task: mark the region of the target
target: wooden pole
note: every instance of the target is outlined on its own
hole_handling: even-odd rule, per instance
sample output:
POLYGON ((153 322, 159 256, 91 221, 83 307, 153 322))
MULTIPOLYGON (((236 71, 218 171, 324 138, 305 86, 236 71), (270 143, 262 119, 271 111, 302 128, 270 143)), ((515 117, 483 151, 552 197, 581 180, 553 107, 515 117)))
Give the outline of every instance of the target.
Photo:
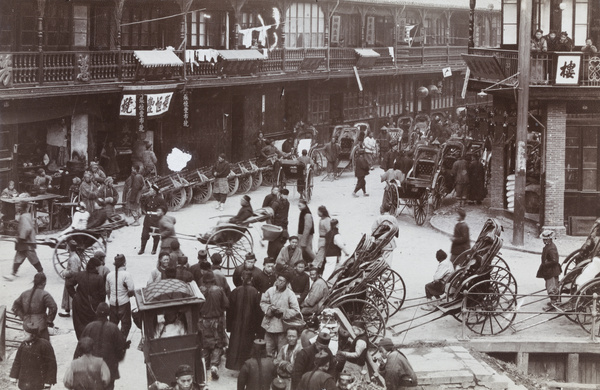
POLYGON ((525 193, 526 179, 527 145, 527 133, 529 98, 530 67, 532 0, 520 0, 519 34, 518 47, 519 67, 517 109, 517 120, 515 158, 515 199, 513 221, 513 245, 522 246, 524 242, 525 193))

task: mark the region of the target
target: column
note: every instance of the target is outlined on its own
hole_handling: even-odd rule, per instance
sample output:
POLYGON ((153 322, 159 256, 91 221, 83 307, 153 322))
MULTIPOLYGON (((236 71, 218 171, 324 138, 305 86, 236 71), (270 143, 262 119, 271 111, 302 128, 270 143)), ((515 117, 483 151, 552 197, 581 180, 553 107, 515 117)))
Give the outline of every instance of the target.
POLYGON ((71 153, 76 152, 88 161, 88 134, 89 118, 88 114, 76 114, 72 116, 71 125, 71 153))
POLYGON ((542 229, 554 230, 558 235, 565 234, 566 230, 564 224, 564 204, 565 182, 565 158, 566 136, 566 101, 552 101, 547 104, 547 122, 546 135, 544 140, 545 144, 545 153, 544 158, 545 170, 544 225, 542 229))

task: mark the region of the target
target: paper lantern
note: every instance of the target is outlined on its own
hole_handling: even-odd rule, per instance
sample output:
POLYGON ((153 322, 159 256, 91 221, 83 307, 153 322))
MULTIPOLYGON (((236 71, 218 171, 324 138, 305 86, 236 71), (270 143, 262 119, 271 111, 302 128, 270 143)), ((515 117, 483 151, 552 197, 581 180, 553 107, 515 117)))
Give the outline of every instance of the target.
POLYGON ((417 97, 421 99, 427 97, 429 93, 429 91, 426 87, 422 86, 417 89, 417 97))
POLYGON ((432 84, 428 87, 429 93, 433 95, 434 94, 439 94, 440 92, 437 86, 432 84))

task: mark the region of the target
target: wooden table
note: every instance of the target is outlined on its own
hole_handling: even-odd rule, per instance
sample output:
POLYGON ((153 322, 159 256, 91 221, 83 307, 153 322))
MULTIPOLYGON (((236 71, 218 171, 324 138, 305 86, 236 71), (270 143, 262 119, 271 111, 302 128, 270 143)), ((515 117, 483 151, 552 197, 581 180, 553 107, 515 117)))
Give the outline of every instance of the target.
POLYGON ((38 224, 37 215, 37 210, 39 202, 47 201, 49 202, 48 207, 49 223, 48 228, 52 229, 53 225, 53 207, 54 201, 64 196, 48 193, 30 197, 1 198, 0 200, 4 203, 15 205, 22 202, 26 202, 29 206, 28 210, 30 211, 33 217, 37 229, 41 228, 38 224))

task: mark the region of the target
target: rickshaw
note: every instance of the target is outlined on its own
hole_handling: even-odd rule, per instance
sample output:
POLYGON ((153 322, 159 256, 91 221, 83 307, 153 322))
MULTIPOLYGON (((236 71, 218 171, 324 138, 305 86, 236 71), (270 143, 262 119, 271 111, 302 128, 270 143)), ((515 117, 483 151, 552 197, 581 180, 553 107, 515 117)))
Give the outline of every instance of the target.
POLYGON ((358 127, 345 125, 339 125, 334 128, 332 135, 337 141, 337 145, 339 146, 340 152, 338 156, 338 162, 335 171, 336 176, 340 176, 343 172, 345 170, 349 168, 354 168, 355 158, 360 145, 359 140, 360 129, 358 127))
POLYGON ((455 178, 452 174, 452 168, 454 163, 461 157, 465 156, 465 144, 458 140, 449 140, 442 145, 440 162, 437 167, 432 188, 432 204, 435 210, 439 208, 445 196, 453 191, 455 178))
POLYGON ((202 355, 202 335, 198 331, 198 325, 200 305, 205 301, 204 297, 194 281, 186 283, 177 279, 166 279, 150 284, 146 287, 135 291, 135 298, 138 312, 134 311, 134 322, 142 331, 144 361, 146 366, 146 376, 148 386, 158 381, 169 384, 173 381, 177 368, 183 364, 192 366, 194 381, 204 387, 206 383, 206 365, 202 355))
POLYGON ((420 227, 425 222, 428 210, 429 198, 440 156, 440 149, 433 147, 423 146, 421 145, 416 147, 414 158, 413 166, 404 180, 400 183, 394 180, 388 182, 385 187, 382 204, 390 206, 390 213, 395 216, 400 215, 405 208, 412 209, 415 221, 420 227))
POLYGON ((314 187, 314 174, 313 165, 306 166, 301 160, 295 159, 281 159, 276 162, 273 167, 273 173, 276 179, 275 183, 277 187, 284 188, 289 186, 297 188, 299 194, 308 202, 311 200, 314 187))

